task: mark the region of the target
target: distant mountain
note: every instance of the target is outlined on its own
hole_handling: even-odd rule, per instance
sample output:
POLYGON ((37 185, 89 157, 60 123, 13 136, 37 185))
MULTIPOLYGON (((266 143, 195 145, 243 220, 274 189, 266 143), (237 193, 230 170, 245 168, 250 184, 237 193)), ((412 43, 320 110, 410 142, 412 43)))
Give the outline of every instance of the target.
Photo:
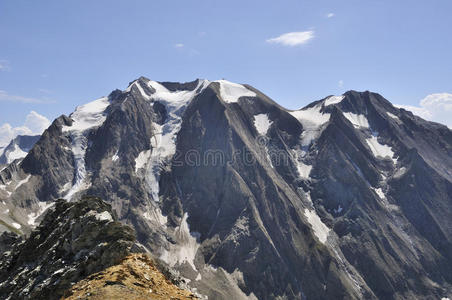
POLYGON ((23 135, 19 135, 12 140, 8 145, 0 150, 0 164, 8 164, 17 159, 21 159, 25 157, 30 150, 39 139, 40 135, 31 136, 23 135))
POLYGON ((329 96, 296 111, 287 110, 253 87, 225 81, 198 80, 187 83, 157 82, 141 77, 123 91, 115 90, 108 96, 79 107, 68 117, 64 115, 56 119, 22 161, 13 162, 0 172, 0 229, 29 235, 42 218, 42 213, 59 198, 75 200, 86 194, 98 196, 109 202, 121 221, 135 228, 138 243, 186 279, 191 289, 212 299, 383 299, 440 298, 452 295, 452 140, 452 131, 443 125, 426 121, 405 110, 397 108, 377 93, 349 91, 340 96, 329 96))

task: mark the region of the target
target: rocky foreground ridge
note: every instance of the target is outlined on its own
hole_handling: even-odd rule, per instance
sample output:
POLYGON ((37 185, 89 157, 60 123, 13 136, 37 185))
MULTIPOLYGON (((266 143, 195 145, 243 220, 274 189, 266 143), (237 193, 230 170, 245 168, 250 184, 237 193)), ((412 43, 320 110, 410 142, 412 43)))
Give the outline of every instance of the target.
POLYGON ((49 209, 40 225, 34 229, 26 240, 7 232, 0 237, 2 255, 0 261, 0 299, 59 299, 65 295, 69 299, 117 299, 127 291, 131 295, 143 295, 139 291, 146 287, 148 293, 144 296, 129 299, 165 299, 160 294, 177 299, 190 299, 195 297, 192 293, 181 290, 172 284, 154 265, 153 261, 145 254, 132 253, 144 251, 135 242, 135 232, 131 227, 121 224, 112 210, 110 205, 95 197, 83 197, 81 201, 69 202, 62 200, 56 201, 55 206, 49 209), (145 280, 142 284, 133 279, 141 273, 145 280), (99 290, 106 292, 107 298, 99 298, 99 290), (93 285, 89 280, 96 280, 95 290, 93 285), (90 275, 94 273, 81 283, 75 284, 90 275), (112 292, 118 288, 118 293, 112 292), (100 280, 104 276, 106 280, 100 280), (116 275, 110 274, 121 272, 116 275))

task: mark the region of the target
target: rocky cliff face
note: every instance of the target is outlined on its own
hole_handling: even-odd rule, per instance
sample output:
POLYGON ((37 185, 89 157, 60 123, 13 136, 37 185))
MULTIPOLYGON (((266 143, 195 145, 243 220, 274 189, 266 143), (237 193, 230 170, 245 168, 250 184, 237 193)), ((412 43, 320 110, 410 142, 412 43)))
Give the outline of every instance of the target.
POLYGON ((9 242, 9 249, 4 249, 0 263, 0 299, 59 299, 68 288, 73 284, 90 274, 100 271, 119 262, 129 253, 133 245, 135 238, 133 230, 117 221, 109 205, 98 198, 86 197, 79 201, 70 203, 63 200, 56 201, 55 206, 48 211, 40 225, 32 231, 30 236, 24 241, 9 242))
POLYGON ((188 280, 191 287, 211 299, 281 298, 296 299, 345 299, 380 298, 389 299, 443 297, 452 293, 452 279, 449 271, 452 267, 452 133, 446 126, 425 121, 402 109, 398 109, 377 93, 351 91, 317 101, 298 111, 286 110, 254 88, 225 81, 198 80, 190 83, 162 83, 140 78, 123 91, 116 90, 106 97, 77 108, 69 117, 63 116, 53 122, 24 160, 10 164, 0 174, 0 209, 10 211, 2 217, 2 229, 28 234, 40 219, 39 215, 59 197, 74 200, 85 194, 97 195, 108 200, 120 221, 133 227, 141 244, 188 280))

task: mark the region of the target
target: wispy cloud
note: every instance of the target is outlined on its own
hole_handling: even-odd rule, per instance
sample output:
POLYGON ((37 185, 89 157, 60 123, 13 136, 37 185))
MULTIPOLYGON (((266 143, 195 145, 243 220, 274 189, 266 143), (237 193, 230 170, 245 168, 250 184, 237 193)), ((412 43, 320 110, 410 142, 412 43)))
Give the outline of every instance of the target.
POLYGON ((274 38, 267 39, 266 42, 270 43, 279 44, 286 46, 290 46, 291 47, 300 45, 305 44, 309 41, 314 38, 314 31, 305 31, 301 32, 294 32, 286 33, 274 38))
POLYGON ((338 83, 338 87, 341 88, 344 86, 344 81, 343 80, 339 80, 338 83))
POLYGON ((419 116, 427 120, 441 123, 446 125, 452 129, 452 118, 450 117, 452 114, 452 94, 448 93, 436 93, 429 95, 420 101, 419 106, 403 105, 394 105, 400 108, 403 108, 410 111, 414 114, 419 116))
POLYGON ((333 13, 330 13, 326 14, 327 19, 328 18, 331 18, 335 16, 335 14, 333 13))
POLYGON ((43 94, 53 94, 53 91, 48 89, 41 88, 37 90, 39 91, 39 92, 43 94))
POLYGON ((173 46, 176 48, 183 48, 184 46, 184 44, 182 43, 178 43, 173 46))
POLYGON ((0 102, 16 102, 21 103, 40 104, 44 104, 55 103, 55 101, 47 99, 42 99, 27 97, 16 95, 12 95, 6 92, 7 91, 0 90, 0 102))
POLYGON ((5 60, 0 60, 0 71, 6 71, 10 70, 9 61, 5 60))

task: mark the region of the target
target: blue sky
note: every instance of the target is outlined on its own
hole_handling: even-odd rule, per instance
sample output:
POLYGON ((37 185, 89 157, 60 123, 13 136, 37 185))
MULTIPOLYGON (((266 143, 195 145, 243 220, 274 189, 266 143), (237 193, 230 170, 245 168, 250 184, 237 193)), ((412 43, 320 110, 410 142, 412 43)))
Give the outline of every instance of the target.
POLYGON ((218 79, 224 78, 234 82, 250 84, 259 89, 287 108, 295 109, 331 94, 340 94, 350 89, 376 91, 394 103, 408 105, 425 117, 443 113, 437 120, 447 123, 452 113, 452 20, 452 2, 448 0, 412 1, 345 0, 341 1, 314 1, 194 0, 166 1, 62 0, 0 0, 0 125, 7 123, 14 127, 23 125, 30 111, 35 111, 51 120, 62 114, 69 114, 76 106, 106 95, 115 88, 124 89, 130 81, 142 75, 157 81, 190 81, 197 78, 218 79), (294 45, 288 45, 282 34, 299 32, 294 45), (429 95, 441 93, 441 97, 433 96, 434 109, 429 101, 419 102, 429 95), (444 108, 450 109, 450 114, 444 115, 444 108))

